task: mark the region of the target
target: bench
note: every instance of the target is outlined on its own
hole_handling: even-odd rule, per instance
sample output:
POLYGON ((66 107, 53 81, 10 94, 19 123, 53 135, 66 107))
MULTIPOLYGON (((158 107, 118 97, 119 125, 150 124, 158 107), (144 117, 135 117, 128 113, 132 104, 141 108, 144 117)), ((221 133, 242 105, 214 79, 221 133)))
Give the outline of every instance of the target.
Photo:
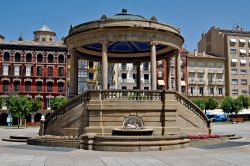
POLYGON ((244 118, 238 118, 240 117, 236 118, 232 118, 232 123, 238 123, 239 122, 243 123, 244 122, 244 118))

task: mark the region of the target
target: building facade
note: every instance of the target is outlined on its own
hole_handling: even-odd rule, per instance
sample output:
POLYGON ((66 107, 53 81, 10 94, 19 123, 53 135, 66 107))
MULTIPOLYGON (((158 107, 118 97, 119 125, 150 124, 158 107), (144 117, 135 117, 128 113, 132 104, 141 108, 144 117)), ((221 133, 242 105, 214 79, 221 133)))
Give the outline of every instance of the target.
MULTIPOLYGON (((45 25, 34 32, 34 40, 31 41, 25 40, 21 37, 17 41, 5 42, 3 39, 0 44, 0 96, 2 97, 1 118, 1 125, 6 125, 6 120, 8 112, 8 107, 7 102, 11 94, 12 95, 24 95, 31 99, 40 99, 42 102, 42 109, 38 112, 31 114, 26 117, 27 122, 39 122, 42 115, 47 116, 51 113, 50 102, 51 98, 58 96, 66 96, 66 66, 67 48, 64 46, 62 41, 55 41, 54 36, 55 38, 56 33, 52 31, 45 25)), ((13 122, 15 125, 15 118, 13 122)))
POLYGON ((212 27, 207 33, 203 34, 201 39, 198 44, 198 51, 200 52, 204 51, 209 54, 212 54, 217 56, 226 57, 226 62, 225 69, 226 95, 236 97, 242 94, 250 94, 250 79, 249 75, 250 71, 250 31, 244 31, 237 25, 233 30, 229 30, 212 27))
POLYGON ((196 50, 194 53, 188 53, 187 59, 188 77, 188 97, 193 98, 200 97, 204 97, 211 96, 219 98, 224 96, 225 94, 225 58, 221 57, 212 56, 204 53, 206 52, 200 53, 199 54, 196 50))

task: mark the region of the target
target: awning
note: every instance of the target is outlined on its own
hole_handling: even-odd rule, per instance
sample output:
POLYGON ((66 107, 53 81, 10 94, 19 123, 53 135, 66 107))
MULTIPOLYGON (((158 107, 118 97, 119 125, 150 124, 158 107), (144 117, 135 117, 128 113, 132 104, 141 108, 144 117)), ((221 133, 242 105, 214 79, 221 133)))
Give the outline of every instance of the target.
POLYGON ((165 84, 164 80, 158 80, 158 85, 160 86, 164 86, 165 84))
POLYGON ((246 64, 248 62, 246 60, 242 60, 241 58, 240 63, 241 64, 246 64))
POLYGON ((236 43, 236 39, 230 39, 230 42, 235 43, 236 43))
POLYGON ((231 59, 232 64, 233 63, 237 63, 237 59, 231 59))
POLYGON ((181 81, 181 86, 186 86, 186 82, 185 81, 181 81))
POLYGON ((239 39, 240 44, 241 43, 245 43, 247 41, 244 39, 239 39))
POLYGON ((240 53, 242 54, 246 54, 246 50, 244 49, 240 49, 240 53))

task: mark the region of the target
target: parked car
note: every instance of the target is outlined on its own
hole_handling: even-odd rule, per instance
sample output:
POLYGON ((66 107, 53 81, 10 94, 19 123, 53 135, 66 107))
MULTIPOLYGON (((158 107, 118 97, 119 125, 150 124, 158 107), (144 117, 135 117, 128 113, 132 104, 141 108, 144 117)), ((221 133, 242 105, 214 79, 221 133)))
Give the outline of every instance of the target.
POLYGON ((217 121, 228 121, 229 120, 226 115, 215 115, 214 117, 210 119, 210 120, 214 122, 217 121))

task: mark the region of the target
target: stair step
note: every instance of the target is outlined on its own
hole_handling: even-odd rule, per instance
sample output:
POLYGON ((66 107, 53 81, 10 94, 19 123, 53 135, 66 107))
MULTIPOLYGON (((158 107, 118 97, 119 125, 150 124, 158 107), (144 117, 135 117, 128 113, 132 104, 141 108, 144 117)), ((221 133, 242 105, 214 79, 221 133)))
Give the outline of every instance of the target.
POLYGON ((12 134, 10 137, 10 139, 26 139, 26 140, 31 137, 28 136, 18 135, 13 136, 12 134))
POLYGON ((27 140, 28 139, 13 139, 9 138, 5 139, 3 137, 2 141, 15 142, 25 142, 26 144, 27 140))

